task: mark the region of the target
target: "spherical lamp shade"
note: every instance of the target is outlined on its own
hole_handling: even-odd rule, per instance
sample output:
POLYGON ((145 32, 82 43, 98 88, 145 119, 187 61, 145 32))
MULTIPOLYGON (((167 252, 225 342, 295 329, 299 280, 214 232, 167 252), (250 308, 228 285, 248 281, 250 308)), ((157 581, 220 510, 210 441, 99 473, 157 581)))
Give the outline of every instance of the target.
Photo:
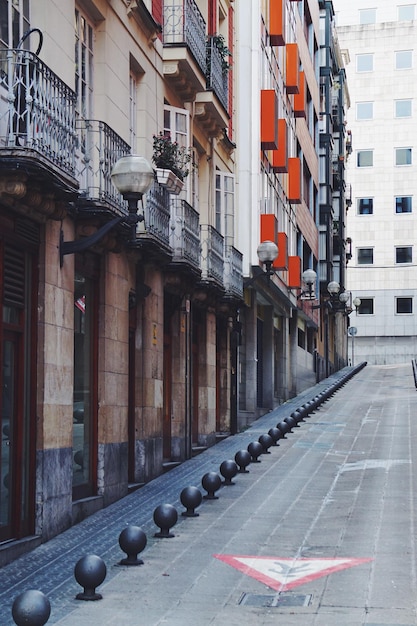
POLYGON ((339 295, 339 301, 345 304, 348 302, 349 298, 349 293, 345 291, 339 295))
POLYGON ((257 254, 259 259, 261 263, 271 263, 275 260, 278 255, 278 247, 274 242, 270 241, 265 241, 260 243, 257 249, 257 254))
POLYGON ((353 305, 357 308, 361 305, 361 299, 359 297, 355 297, 353 301, 353 305))
POLYGON ((327 287, 328 291, 331 295, 335 295, 339 292, 340 288, 340 287, 339 283, 335 281, 330 281, 327 287))
POLYGON ((307 269, 302 273, 302 278, 303 282, 307 285, 312 285, 316 282, 317 276, 316 272, 312 269, 307 269))
POLYGON ((115 164, 111 173, 111 180, 121 195, 135 195, 139 198, 150 188, 154 179, 154 173, 153 169, 149 163, 144 157, 136 155, 127 155, 119 159, 115 164))

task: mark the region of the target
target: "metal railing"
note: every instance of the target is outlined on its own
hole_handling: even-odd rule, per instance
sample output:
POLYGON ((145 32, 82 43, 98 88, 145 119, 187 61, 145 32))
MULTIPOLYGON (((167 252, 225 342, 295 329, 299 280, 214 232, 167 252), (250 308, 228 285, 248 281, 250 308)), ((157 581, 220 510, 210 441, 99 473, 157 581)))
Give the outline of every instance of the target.
POLYGON ((206 23, 195 1, 193 0, 164 0, 163 25, 163 45, 186 45, 203 73, 206 74, 206 55, 205 51, 206 39, 206 23))
POLYGON ((223 66, 224 61, 221 53, 216 44, 216 37, 215 36, 207 38, 207 88, 212 89, 219 99, 224 108, 228 111, 228 70, 225 70, 223 66))
POLYGON ((232 246, 226 246, 225 249, 224 278, 224 285, 227 292, 231 295, 242 298, 243 296, 243 257, 242 253, 232 246))
POLYGON ((47 66, 34 54, 28 51, 9 49, 0 51, 0 146, 9 148, 22 147, 37 150, 69 175, 74 176, 75 170, 75 148, 76 144, 75 115, 76 94, 47 66))
POLYGON ((155 181, 152 187, 146 195, 145 214, 145 234, 150 235, 155 238, 160 242, 168 246, 170 242, 170 211, 169 207, 170 197, 168 190, 160 185, 155 181))
POLYGON ((203 280, 213 280, 222 286, 224 275, 224 238, 213 226, 204 224, 200 226, 201 242, 201 267, 203 280))
POLYGON ((78 146, 76 164, 76 176, 79 181, 81 197, 86 200, 109 205, 118 213, 127 213, 127 204, 116 189, 111 180, 111 172, 114 165, 119 158, 131 153, 130 146, 104 122, 96 120, 78 120, 76 125, 78 134, 78 146))
POLYGON ((182 262, 186 261, 197 269, 200 269, 200 243, 199 220, 199 214, 184 200, 174 196, 171 200, 171 223, 170 244, 173 251, 173 262, 182 262))

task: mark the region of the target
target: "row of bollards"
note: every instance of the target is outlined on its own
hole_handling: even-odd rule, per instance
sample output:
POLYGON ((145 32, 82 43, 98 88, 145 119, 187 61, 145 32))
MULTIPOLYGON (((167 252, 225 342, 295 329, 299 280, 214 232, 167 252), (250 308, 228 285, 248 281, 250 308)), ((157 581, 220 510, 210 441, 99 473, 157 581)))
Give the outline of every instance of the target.
MULTIPOLYGON (((194 486, 185 487, 180 494, 180 500, 185 509, 181 515, 185 517, 196 517, 200 514, 195 511, 204 500, 214 500, 219 497, 215 494, 221 487, 234 485, 233 479, 239 473, 249 473, 247 467, 252 463, 260 463, 259 457, 264 454, 271 454, 270 448, 279 446, 279 440, 284 439, 323 403, 329 399, 337 390, 366 365, 366 361, 358 365, 294 411, 266 433, 248 444, 247 449, 238 450, 233 460, 229 459, 222 462, 219 468, 219 473, 210 470, 202 477, 201 484, 206 493, 204 497, 198 488, 194 486)), ((15 599, 12 608, 12 616, 17 626, 44 626, 50 617, 51 607, 49 600, 41 591, 31 589, 24 592, 15 599)), ((98 555, 90 554, 82 557, 76 564, 74 570, 74 577, 83 590, 75 596, 77 600, 93 601, 102 599, 102 595, 95 590, 104 582, 107 572, 105 562, 98 555)), ((119 539, 119 546, 126 555, 118 564, 136 567, 144 563, 138 556, 147 546, 147 538, 145 533, 139 526, 129 525, 120 532, 119 539)), ((175 536, 171 531, 179 519, 177 510, 172 504, 161 504, 154 509, 153 519, 159 530, 153 536, 159 538, 171 538, 175 536)))

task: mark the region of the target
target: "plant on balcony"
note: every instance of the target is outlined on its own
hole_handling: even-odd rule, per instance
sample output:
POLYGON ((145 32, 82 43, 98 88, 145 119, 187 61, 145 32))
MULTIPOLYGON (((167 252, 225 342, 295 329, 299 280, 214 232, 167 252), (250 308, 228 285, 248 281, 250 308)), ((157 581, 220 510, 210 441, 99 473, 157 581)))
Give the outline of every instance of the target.
POLYGON ((211 39, 212 44, 216 47, 219 53, 221 58, 222 72, 224 74, 232 67, 228 60, 232 55, 226 44, 225 38, 221 35, 213 35, 211 39))
POLYGON ((156 167, 165 170, 170 170, 182 181, 189 175, 189 169, 188 165, 191 159, 191 155, 189 149, 179 145, 178 142, 172 141, 170 136, 161 132, 159 134, 153 136, 153 153, 152 160, 156 167))

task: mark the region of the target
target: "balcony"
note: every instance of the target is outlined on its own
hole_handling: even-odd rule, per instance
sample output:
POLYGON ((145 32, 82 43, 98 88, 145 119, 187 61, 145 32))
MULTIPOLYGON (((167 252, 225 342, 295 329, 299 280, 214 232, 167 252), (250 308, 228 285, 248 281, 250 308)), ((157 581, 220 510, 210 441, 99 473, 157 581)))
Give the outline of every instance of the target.
POLYGON ((201 268, 202 272, 201 277, 202 281, 221 288, 223 287, 224 269, 224 238, 213 226, 207 225, 200 225, 201 243, 201 268))
POLYGON ((201 274, 200 267, 200 235, 199 214, 184 200, 174 196, 171 200, 171 222, 170 243, 173 253, 171 266, 199 276, 201 274))
POLYGON ((207 42, 207 90, 197 93, 196 98, 196 107, 195 111, 196 117, 203 126, 210 136, 219 136, 224 128, 228 127, 229 120, 228 109, 228 88, 229 70, 225 68, 226 62, 217 44, 218 36, 211 36, 207 42))
POLYGON ((145 250, 147 259, 151 257, 160 261, 167 261, 172 259, 172 252, 170 246, 170 194, 166 188, 161 186, 155 181, 151 188, 145 196, 144 223, 139 223, 137 231, 137 243, 139 247, 145 250))
POLYGON ((85 212, 92 211, 109 212, 114 216, 120 216, 128 213, 127 204, 117 191, 111 180, 111 172, 114 165, 119 158, 131 153, 130 146, 105 123, 97 120, 79 120, 76 125, 78 142, 78 146, 76 154, 76 176, 80 185, 78 205, 85 212))
POLYGON ((165 78, 171 81, 176 90, 183 100, 188 101, 194 100, 197 93, 206 90, 206 23, 195 1, 191 0, 165 0, 163 12, 163 69, 165 78))
POLYGON ((226 297, 242 299, 243 297, 243 256, 237 249, 232 246, 226 246, 225 251, 224 276, 224 285, 226 292, 226 297))
MULTIPOLYGON (((28 189, 34 191, 38 188, 39 194, 52 193, 55 200, 76 192, 78 187, 75 168, 76 137, 75 120, 75 110, 76 94, 35 55, 27 50, 0 50, 0 168, 9 175, 12 171, 16 177, 25 174, 26 197, 29 197, 28 189)), ((37 211, 41 214, 43 209, 40 202, 37 211)), ((47 214, 53 216, 53 211, 47 214)))

